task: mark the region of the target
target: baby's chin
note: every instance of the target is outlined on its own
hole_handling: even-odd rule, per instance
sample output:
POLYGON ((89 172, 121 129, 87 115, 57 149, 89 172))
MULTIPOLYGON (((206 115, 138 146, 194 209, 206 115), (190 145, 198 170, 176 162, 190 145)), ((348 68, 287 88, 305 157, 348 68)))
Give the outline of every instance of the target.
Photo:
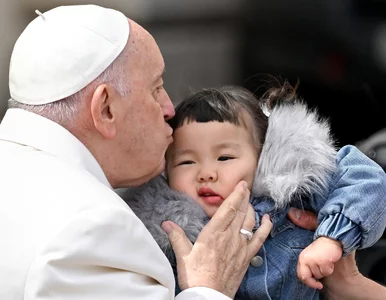
POLYGON ((173 188, 173 186, 170 187, 175 190, 176 190, 185 194, 191 198, 192 198, 194 202, 202 208, 207 216, 210 218, 212 218, 218 209, 220 207, 208 205, 207 203, 203 203, 203 201, 200 196, 196 195, 198 194, 192 195, 191 195, 185 191, 181 190, 177 188, 173 188))
POLYGON ((218 209, 218 208, 211 208, 207 209, 204 209, 205 212, 208 217, 211 218, 213 217, 218 209))

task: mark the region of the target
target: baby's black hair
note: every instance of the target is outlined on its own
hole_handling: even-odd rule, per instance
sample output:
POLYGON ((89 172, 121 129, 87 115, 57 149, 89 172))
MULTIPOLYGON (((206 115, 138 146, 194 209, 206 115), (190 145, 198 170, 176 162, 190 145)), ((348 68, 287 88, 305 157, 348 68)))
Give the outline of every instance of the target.
POLYGON ((210 88, 204 89, 191 95, 179 102, 175 109, 175 116, 169 122, 170 126, 175 130, 184 125, 185 122, 198 122, 203 123, 215 121, 220 122, 227 122, 239 126, 243 126, 250 130, 254 131, 253 133, 258 149, 264 144, 266 132, 268 127, 268 118, 263 110, 264 106, 268 111, 272 110, 274 106, 297 100, 296 90, 297 84, 294 89, 286 80, 282 84, 279 80, 275 80, 261 97, 257 98, 254 94, 247 89, 239 86, 226 86, 218 88, 210 88), (254 128, 247 128, 245 118, 245 112, 251 117, 254 128))

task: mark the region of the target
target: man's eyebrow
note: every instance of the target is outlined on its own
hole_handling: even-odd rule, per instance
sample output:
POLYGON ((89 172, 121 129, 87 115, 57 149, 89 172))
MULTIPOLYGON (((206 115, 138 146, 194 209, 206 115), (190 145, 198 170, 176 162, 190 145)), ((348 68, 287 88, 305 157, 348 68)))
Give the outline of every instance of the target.
POLYGON ((161 72, 157 75, 155 77, 154 82, 157 82, 161 77, 162 79, 162 77, 166 71, 166 67, 164 67, 161 72))

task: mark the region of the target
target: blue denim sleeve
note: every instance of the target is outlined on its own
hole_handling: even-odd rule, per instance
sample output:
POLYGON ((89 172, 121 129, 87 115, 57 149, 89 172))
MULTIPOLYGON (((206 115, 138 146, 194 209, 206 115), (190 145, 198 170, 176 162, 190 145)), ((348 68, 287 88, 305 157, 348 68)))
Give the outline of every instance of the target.
POLYGON ((356 249, 367 248, 374 244, 382 235, 386 226, 386 174, 380 166, 361 152, 354 146, 349 145, 341 148, 336 157, 337 170, 331 177, 331 181, 330 188, 326 196, 316 196, 311 200, 311 204, 318 212, 318 221, 319 225, 315 233, 315 239, 321 236, 326 236, 338 240, 342 243, 344 254, 349 253, 356 249))

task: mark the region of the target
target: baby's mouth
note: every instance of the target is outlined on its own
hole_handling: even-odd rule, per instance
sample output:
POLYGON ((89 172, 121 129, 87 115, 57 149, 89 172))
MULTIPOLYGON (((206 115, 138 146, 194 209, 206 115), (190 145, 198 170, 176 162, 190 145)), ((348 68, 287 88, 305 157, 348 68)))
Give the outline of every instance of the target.
POLYGON ((209 188, 201 188, 198 192, 199 197, 201 197, 205 203, 218 206, 223 202, 223 198, 219 195, 209 188))

